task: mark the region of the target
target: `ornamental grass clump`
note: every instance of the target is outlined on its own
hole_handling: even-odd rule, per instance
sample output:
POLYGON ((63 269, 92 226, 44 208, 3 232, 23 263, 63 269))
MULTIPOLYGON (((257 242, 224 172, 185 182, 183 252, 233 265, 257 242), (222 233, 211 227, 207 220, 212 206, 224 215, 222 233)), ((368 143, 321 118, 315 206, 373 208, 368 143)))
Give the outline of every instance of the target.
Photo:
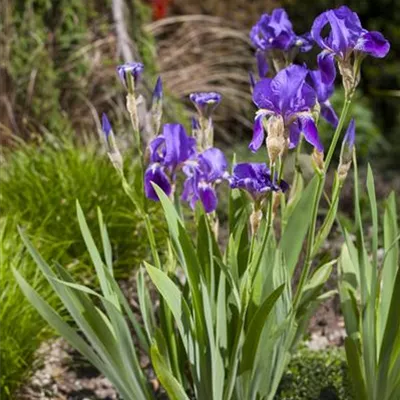
MULTIPOLYGON (((190 133, 179 123, 162 123, 162 84, 157 81, 149 114, 153 122, 151 135, 145 138, 141 131, 143 124, 137 111, 138 85, 143 68, 138 62, 118 66, 118 74, 127 92, 127 109, 131 119, 135 144, 133 161, 140 174, 132 186, 125 178, 124 165, 128 158, 119 152, 117 141, 107 117, 103 116, 103 127, 108 153, 123 187, 144 224, 152 257, 151 263, 144 260, 137 275, 137 288, 142 324, 130 309, 113 276, 113 258, 106 228, 99 210, 102 251, 94 241, 78 203, 78 221, 100 283, 101 292, 96 292, 74 281, 65 269, 58 264, 51 268, 40 256, 22 231, 22 236, 30 252, 69 312, 77 327, 68 324, 46 304, 16 270, 15 275, 22 289, 43 316, 53 326, 111 380, 123 399, 147 399, 156 398, 138 362, 138 349, 149 354, 153 369, 170 399, 273 399, 285 370, 315 308, 336 291, 324 291, 324 285, 337 263, 336 259, 320 261, 319 250, 329 234, 336 217, 340 193, 355 157, 355 123, 351 121, 344 139, 331 193, 325 193, 329 206, 320 225, 317 221, 326 179, 335 149, 341 135, 359 77, 359 67, 366 54, 381 57, 389 51, 389 44, 379 33, 364 31, 355 14, 345 6, 317 17, 310 34, 297 37, 284 10, 275 10, 271 16, 265 14, 251 31, 251 38, 257 49, 259 77, 251 76, 253 101, 257 107, 250 151, 264 151, 265 163, 228 162, 222 150, 213 145, 213 112, 222 100, 218 93, 193 93, 190 97, 197 111, 190 133), (307 186, 296 164, 292 183, 285 181, 284 166, 288 153, 293 152, 299 157, 303 145, 312 147, 314 176, 307 186), (161 204, 169 230, 167 254, 161 259, 149 213, 146 198, 161 204), (221 184, 230 187, 226 241, 219 241, 218 188, 221 184), (337 60, 345 91, 345 103, 339 118, 329 102, 337 60), (315 42, 323 48, 317 71, 294 63, 296 52, 310 50, 315 42), (322 143, 318 133, 318 121, 321 115, 335 128, 330 143, 322 143), (321 30, 328 23, 331 29, 327 37, 321 38, 321 30), (159 296, 159 307, 153 307, 153 289, 159 296), (295 268, 300 270, 300 279, 293 289, 295 268), (130 324, 138 338, 134 342, 130 333, 130 324)), ((358 357, 355 381, 362 378, 375 391, 363 390, 358 397, 376 399, 377 387, 387 390, 384 399, 394 399, 399 393, 398 380, 384 381, 386 371, 391 377, 399 368, 399 331, 392 328, 384 336, 384 368, 379 375, 370 374, 369 365, 376 372, 376 364, 362 364, 361 360, 372 357, 366 350, 371 324, 350 318, 355 339, 346 346, 351 363, 358 357)), ((388 252, 397 246, 393 226, 390 232, 388 252)), ((381 320, 386 324, 399 324, 390 308, 391 317, 381 320)), ((375 286, 375 296, 385 293, 385 305, 391 295, 375 286)), ((391 264, 390 273, 399 280, 398 266, 391 264)), ((348 292, 357 307, 357 287, 348 292)), ((392 304, 400 294, 397 283, 393 288, 392 304)), ((397 262, 398 254, 390 254, 391 263, 397 262)), ((363 300, 368 300, 368 290, 364 288, 363 300)), ((361 252, 361 261, 366 262, 365 254, 361 252)))

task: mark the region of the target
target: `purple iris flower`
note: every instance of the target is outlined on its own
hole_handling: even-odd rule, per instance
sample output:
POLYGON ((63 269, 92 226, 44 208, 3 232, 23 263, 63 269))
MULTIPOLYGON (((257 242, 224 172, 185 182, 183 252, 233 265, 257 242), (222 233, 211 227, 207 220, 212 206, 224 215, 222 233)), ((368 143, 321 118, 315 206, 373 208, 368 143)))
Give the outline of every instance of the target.
POLYGON ((289 148, 295 147, 298 143, 300 138, 300 134, 303 133, 306 140, 316 148, 319 152, 323 152, 323 146, 319 138, 317 128, 312 117, 312 109, 316 103, 316 94, 312 87, 305 82, 308 72, 307 68, 297 65, 292 65, 280 71, 273 79, 266 78, 261 80, 255 85, 253 93, 253 101, 260 109, 257 113, 254 125, 253 137, 249 147, 251 151, 255 152, 260 148, 264 141, 264 133, 263 120, 266 116, 283 120, 283 132, 278 133, 285 136, 285 140, 289 140, 289 148))
POLYGON ((255 47, 263 51, 275 49, 279 50, 288 51, 296 46, 301 51, 309 51, 313 47, 308 35, 299 36, 294 33, 292 25, 285 10, 281 8, 273 10, 271 14, 263 14, 257 23, 252 28, 250 34, 250 38, 255 47))
POLYGON ((188 201, 193 210, 197 201, 201 201, 206 212, 209 213, 216 209, 218 201, 215 189, 215 184, 225 178, 227 174, 227 169, 228 165, 225 157, 222 151, 216 148, 209 148, 195 158, 187 162, 183 170, 187 178, 184 184, 184 189, 182 194, 182 198, 184 201, 188 201))
POLYGON ((190 99, 194 104, 200 115, 206 118, 209 118, 215 109, 219 104, 221 100, 221 94, 214 92, 197 92, 189 94, 190 99))
POLYGON ((145 173, 144 183, 146 196, 151 199, 157 201, 158 197, 151 183, 153 182, 159 185, 168 196, 172 192, 171 185, 175 182, 177 170, 183 166, 184 162, 194 155, 196 150, 196 143, 194 138, 187 136, 184 127, 179 124, 165 124, 163 128, 162 134, 153 139, 149 146, 150 152, 150 164, 145 173))
POLYGON ((144 65, 142 63, 136 62, 130 62, 118 66, 117 68, 117 72, 120 79, 126 88, 128 87, 127 76, 127 74, 131 74, 133 77, 135 86, 142 74, 144 69, 144 65))
POLYGON ((386 56, 390 48, 390 44, 381 33, 374 31, 368 31, 362 27, 358 15, 346 6, 342 6, 336 9, 327 11, 319 15, 315 20, 312 27, 311 32, 312 37, 315 41, 323 50, 318 57, 318 63, 322 73, 322 78, 326 83, 330 83, 334 81, 336 74, 336 70, 334 64, 334 57, 341 61, 348 61, 351 54, 355 52, 379 58, 386 56), (328 35, 323 37, 322 32, 327 25, 331 27, 328 35))
POLYGON ((285 181, 281 180, 280 184, 274 183, 269 169, 265 163, 241 163, 234 166, 233 173, 229 180, 231 188, 241 189, 247 191, 255 202, 261 201, 269 191, 281 191, 285 192, 289 186, 285 181))
POLYGON ((314 89, 317 95, 317 100, 320 105, 321 109, 321 114, 327 122, 336 127, 338 123, 338 117, 329 100, 332 95, 334 91, 334 86, 333 82, 329 84, 324 83, 322 79, 322 75, 320 70, 313 70, 309 72, 309 81, 311 85, 314 89))

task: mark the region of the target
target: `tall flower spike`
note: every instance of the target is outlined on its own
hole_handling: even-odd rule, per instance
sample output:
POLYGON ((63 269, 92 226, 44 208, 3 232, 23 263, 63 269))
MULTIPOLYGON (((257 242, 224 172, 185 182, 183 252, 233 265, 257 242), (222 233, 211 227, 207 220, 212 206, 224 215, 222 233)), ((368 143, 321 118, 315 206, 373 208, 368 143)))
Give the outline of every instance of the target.
MULTIPOLYGON (((307 141, 316 148, 319 152, 323 152, 323 146, 319 138, 317 128, 313 119, 312 110, 316 103, 316 94, 310 85, 305 82, 308 71, 306 68, 295 65, 291 65, 278 73, 273 79, 266 78, 260 81, 255 85, 253 93, 253 101, 259 107, 254 124, 253 138, 250 144, 249 148, 254 152, 260 148, 264 141, 264 135, 263 120, 268 117, 270 118, 267 131, 268 138, 267 143, 271 143, 271 153, 276 159, 277 153, 282 154, 288 146, 290 148, 297 146, 302 132, 307 141)), ((275 163, 273 158, 270 163, 275 163)))
POLYGON ((117 66, 117 72, 120 79, 124 86, 129 90, 129 84, 128 75, 132 75, 135 87, 142 74, 144 69, 144 65, 142 63, 138 62, 130 62, 117 66))
POLYGON ((315 20, 312 26, 311 33, 312 37, 315 41, 323 50, 318 57, 318 63, 322 73, 322 77, 325 83, 329 84, 334 81, 336 74, 334 59, 338 61, 344 80, 344 84, 347 91, 353 90, 357 84, 359 79, 358 75, 359 71, 355 71, 350 59, 352 54, 361 61, 361 58, 365 55, 381 58, 386 56, 390 48, 389 42, 385 39, 381 33, 373 31, 370 32, 363 28, 357 14, 349 9, 347 6, 342 6, 336 9, 327 11, 319 15, 315 20), (326 26, 330 26, 330 31, 327 36, 323 36, 322 32, 326 26))

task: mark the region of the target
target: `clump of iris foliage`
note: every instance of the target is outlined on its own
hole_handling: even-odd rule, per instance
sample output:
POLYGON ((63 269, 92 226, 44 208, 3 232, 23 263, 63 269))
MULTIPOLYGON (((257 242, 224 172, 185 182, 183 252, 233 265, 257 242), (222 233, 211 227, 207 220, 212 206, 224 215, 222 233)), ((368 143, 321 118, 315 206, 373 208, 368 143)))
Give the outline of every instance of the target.
POLYGON ((357 14, 344 6, 318 15, 308 34, 295 34, 285 11, 280 8, 262 16, 249 35, 256 49, 258 75, 250 75, 253 100, 257 108, 250 150, 264 152, 265 162, 251 163, 234 159, 230 165, 223 152, 214 146, 212 114, 222 99, 218 92, 192 93, 190 98, 197 110, 190 135, 180 123, 162 124, 162 80, 156 82, 151 108, 143 121, 138 112, 138 82, 144 70, 142 63, 132 62, 117 67, 118 75, 127 92, 126 103, 133 129, 135 181, 128 182, 126 172, 127 157, 120 152, 116 137, 107 116, 103 114, 103 129, 108 155, 123 188, 144 225, 152 257, 151 263, 144 260, 137 276, 137 290, 143 325, 133 313, 114 278, 112 245, 102 212, 97 211, 100 240, 94 240, 81 206, 77 202, 77 219, 100 284, 99 293, 77 281, 58 262, 51 267, 37 251, 23 230, 21 236, 30 253, 76 324, 71 325, 46 303, 16 269, 15 276, 22 290, 46 320, 111 381, 123 399, 150 399, 156 396, 139 364, 137 345, 149 355, 155 372, 169 397, 173 399, 273 399, 285 370, 308 325, 309 319, 316 307, 335 292, 323 290, 334 266, 339 265, 338 286, 348 335, 344 343, 356 399, 395 399, 400 396, 400 318, 396 304, 400 295, 400 271, 398 265, 398 231, 394 195, 389 198, 383 219, 384 259, 378 259, 378 222, 373 175, 369 167, 367 189, 372 218, 372 246, 364 235, 360 209, 354 120, 350 119, 342 144, 332 190, 324 194, 326 176, 329 171, 360 79, 360 64, 370 56, 382 58, 389 52, 389 42, 379 33, 363 29, 357 14), (318 254, 336 219, 340 193, 354 164, 356 240, 338 223, 345 239, 339 259, 319 260, 318 254), (307 186, 296 164, 292 183, 285 181, 284 166, 288 152, 299 156, 302 146, 311 146, 314 176, 307 186), (160 202, 169 231, 167 257, 161 259, 147 198, 160 202), (216 188, 220 185, 229 185, 228 240, 219 242, 218 196, 216 188), (321 48, 316 71, 295 63, 297 52, 306 52, 316 45, 321 48), (338 68, 344 90, 344 105, 339 114, 330 103, 338 68), (323 118, 332 125, 332 137, 325 144, 318 135, 318 118, 323 118), (325 195, 330 204, 321 224, 317 226, 321 198, 325 195), (154 308, 146 275, 150 279, 159 295, 160 307, 154 308), (291 288, 296 266, 301 271, 297 287, 291 288), (188 229, 188 222, 195 220, 195 230, 188 229), (130 326, 135 332, 138 344, 132 340, 130 326))

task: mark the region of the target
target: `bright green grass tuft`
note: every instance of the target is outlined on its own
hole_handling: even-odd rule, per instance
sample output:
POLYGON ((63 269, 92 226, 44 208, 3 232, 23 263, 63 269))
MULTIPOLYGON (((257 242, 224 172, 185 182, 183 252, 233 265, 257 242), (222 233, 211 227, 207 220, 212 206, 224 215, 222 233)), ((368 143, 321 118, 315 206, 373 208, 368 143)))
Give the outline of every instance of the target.
MULTIPOLYGON (((79 200, 95 238, 100 239, 97 224, 96 208, 100 207, 104 215, 113 247, 117 272, 122 276, 132 267, 136 267, 148 254, 147 240, 143 240, 143 224, 123 190, 118 176, 104 152, 91 142, 78 148, 69 140, 62 141, 52 138, 39 146, 24 145, 6 155, 0 180, 1 191, 0 200, 2 215, 17 216, 20 225, 30 224, 29 234, 34 235, 40 226, 40 236, 44 241, 44 245, 56 243, 65 247, 64 257, 66 262, 79 261, 81 267, 86 268, 84 264, 89 261, 76 218, 75 201, 79 200)), ((149 203, 149 212, 154 218, 156 237, 162 241, 163 235, 163 220, 158 212, 159 206, 155 203, 149 203)), ((132 179, 133 163, 129 164, 130 154, 126 154, 127 176, 132 179)))

